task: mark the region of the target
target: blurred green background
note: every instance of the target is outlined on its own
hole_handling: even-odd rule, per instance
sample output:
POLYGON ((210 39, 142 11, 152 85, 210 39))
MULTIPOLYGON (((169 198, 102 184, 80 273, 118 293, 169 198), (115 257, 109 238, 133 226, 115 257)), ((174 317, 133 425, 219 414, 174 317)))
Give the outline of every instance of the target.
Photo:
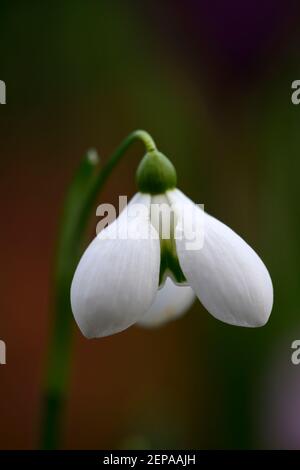
MULTIPOLYGON (((66 410, 63 447, 72 449, 109 448, 300 448, 300 368, 291 364, 291 342, 299 338, 300 242, 299 200, 300 107, 291 104, 291 82, 300 78, 299 49, 299 7, 296 2, 280 0, 180 1, 123 0, 39 2, 0 1, 0 40, 1 56, 0 77, 7 85, 7 104, 0 107, 1 274, 0 319, 0 338, 7 343, 7 365, 0 367, 0 449, 36 449, 41 409, 41 388, 51 324, 51 280, 59 217, 66 190, 74 172, 87 148, 95 146, 104 162, 126 134, 137 128, 144 128, 152 134, 159 147, 175 164, 181 189, 213 215, 230 226, 255 248, 270 270, 275 290, 275 304, 269 323, 261 329, 250 330, 225 325, 211 317, 197 302, 188 314, 174 323, 155 331, 146 331, 133 327, 121 334, 100 340, 85 340, 77 328, 69 395, 66 410)), ((136 145, 122 162, 106 186, 98 201, 116 203, 119 195, 135 193, 134 172, 144 149, 136 145)), ((92 216, 91 237, 97 220, 92 216)))

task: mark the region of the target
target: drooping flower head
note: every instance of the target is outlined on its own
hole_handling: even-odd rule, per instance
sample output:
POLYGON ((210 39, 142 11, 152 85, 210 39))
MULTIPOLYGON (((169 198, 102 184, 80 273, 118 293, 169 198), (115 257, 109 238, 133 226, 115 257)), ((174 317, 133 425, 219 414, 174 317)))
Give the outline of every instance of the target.
POLYGON ((145 327, 157 326, 184 313, 191 306, 196 296, 215 318, 233 325, 255 327, 264 325, 268 319, 273 305, 273 288, 269 273, 260 258, 246 242, 227 226, 208 214, 176 188, 177 180, 175 169, 169 160, 155 148, 145 155, 138 168, 137 177, 138 192, 116 220, 98 234, 85 251, 75 272, 71 288, 71 305, 77 324, 86 337, 102 337, 122 331, 136 323, 145 327))

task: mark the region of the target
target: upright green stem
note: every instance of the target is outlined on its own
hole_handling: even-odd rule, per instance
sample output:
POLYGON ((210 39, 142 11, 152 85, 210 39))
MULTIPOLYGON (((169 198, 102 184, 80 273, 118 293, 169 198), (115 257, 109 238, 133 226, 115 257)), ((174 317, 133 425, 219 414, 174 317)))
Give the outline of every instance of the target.
POLYGON ((66 397, 71 361, 73 319, 70 304, 70 287, 74 272, 82 252, 88 220, 98 194, 113 170, 127 150, 134 141, 141 140, 144 144, 148 152, 156 149, 155 143, 148 133, 140 129, 130 134, 120 145, 102 169, 97 171, 99 161, 95 151, 89 151, 80 166, 71 184, 65 201, 59 237, 56 263, 54 277, 54 297, 53 301, 54 315, 54 322, 49 351, 49 361, 46 376, 41 435, 41 448, 46 449, 54 449, 59 447, 61 441, 63 408, 66 397))

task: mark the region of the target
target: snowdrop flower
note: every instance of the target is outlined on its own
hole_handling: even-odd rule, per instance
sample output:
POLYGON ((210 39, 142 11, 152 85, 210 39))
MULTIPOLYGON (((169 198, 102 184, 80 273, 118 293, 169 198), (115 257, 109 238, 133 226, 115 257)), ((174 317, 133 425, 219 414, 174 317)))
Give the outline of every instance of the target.
POLYGON ((268 271, 260 258, 248 244, 226 225, 206 213, 176 187, 176 172, 170 161, 156 149, 147 153, 141 162, 137 172, 138 192, 116 220, 98 234, 84 253, 75 272, 71 288, 71 305, 76 322, 84 335, 89 338, 106 336, 122 331, 134 324, 146 327, 156 326, 182 315, 192 304, 196 296, 207 310, 216 318, 229 324, 248 327, 257 327, 265 324, 271 312, 273 301, 273 287, 268 271), (161 217, 151 211, 153 206, 171 207, 175 214, 170 223, 170 233, 166 238, 163 231, 164 212, 161 217))

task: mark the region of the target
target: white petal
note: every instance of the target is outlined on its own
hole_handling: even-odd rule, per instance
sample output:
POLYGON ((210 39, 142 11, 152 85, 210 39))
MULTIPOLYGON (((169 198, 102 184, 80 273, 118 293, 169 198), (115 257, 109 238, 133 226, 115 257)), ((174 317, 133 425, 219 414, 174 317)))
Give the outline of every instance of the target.
POLYGON ((158 290, 155 298, 150 308, 139 321, 138 324, 143 327, 157 327, 169 321, 177 318, 184 314, 192 305, 196 297, 193 290, 188 286, 184 286, 176 285, 168 276, 162 288, 158 290))
POLYGON ((127 207, 129 213, 123 211, 119 218, 97 236, 91 243, 83 255, 75 272, 71 288, 71 303, 74 316, 79 327, 86 337, 98 337, 107 336, 122 331, 136 322, 150 306, 157 292, 159 279, 160 257, 159 240, 150 222, 149 211, 151 199, 149 195, 138 194, 127 207), (146 211, 131 211, 134 203, 141 204, 146 211), (127 233, 131 234, 129 239, 127 233))
MULTIPOLYGON (((204 220, 204 240, 202 248, 195 250, 187 250, 187 242, 182 231, 182 227, 178 224, 181 234, 176 234, 176 246, 180 264, 189 284, 208 311, 215 317, 227 323, 240 326, 255 327, 264 325, 268 320, 273 304, 273 288, 270 276, 263 262, 249 245, 240 237, 228 227, 219 221, 207 214, 197 207, 196 211, 189 211, 195 218, 199 217, 199 226, 204 220)), ((173 202, 179 201, 195 206, 193 202, 177 190, 169 194, 173 202)))

